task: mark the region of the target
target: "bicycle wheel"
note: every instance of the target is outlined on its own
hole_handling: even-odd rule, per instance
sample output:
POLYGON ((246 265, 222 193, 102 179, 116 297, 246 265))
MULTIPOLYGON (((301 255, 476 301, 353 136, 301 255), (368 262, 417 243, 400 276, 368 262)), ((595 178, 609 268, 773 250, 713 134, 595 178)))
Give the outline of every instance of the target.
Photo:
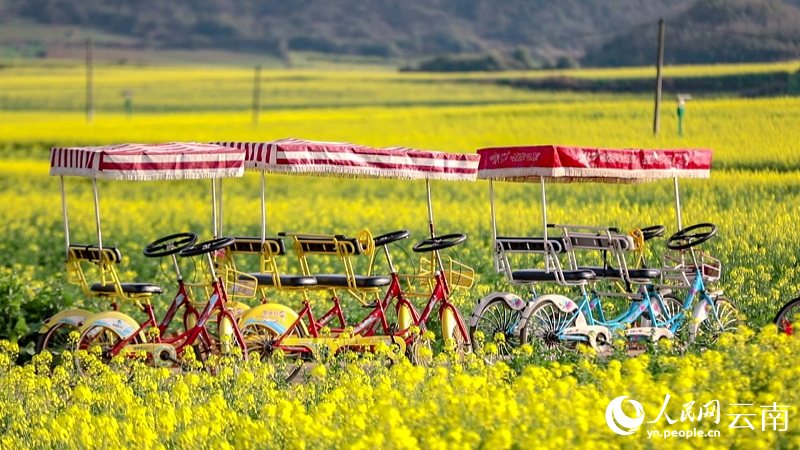
POLYGON ((673 333, 678 342, 685 344, 689 339, 689 329, 688 324, 692 316, 688 312, 684 311, 683 302, 674 294, 670 293, 665 295, 663 298, 666 313, 664 318, 659 318, 659 320, 667 320, 683 312, 684 317, 680 319, 680 323, 673 333))
POLYGON ((697 334, 695 337, 695 341, 702 344, 712 344, 716 342, 720 335, 724 332, 736 332, 738 323, 738 310, 730 299, 719 295, 714 301, 716 309, 716 317, 711 311, 706 319, 701 321, 697 328, 697 334))
POLYGON ((406 353, 412 364, 424 367, 431 367, 433 360, 433 351, 431 341, 423 338, 419 336, 415 336, 410 344, 407 348, 406 353))
MULTIPOLYGON (((678 297, 671 293, 669 294, 665 294, 662 298, 664 310, 658 311, 656 313, 656 320, 659 322, 664 322, 675 316, 683 311, 683 303, 678 297)), ((649 316, 649 311, 642 315, 640 323, 642 327, 646 327, 653 326, 649 316)), ((685 317, 678 329, 678 331, 685 329, 685 324, 689 321, 685 317)), ((651 301, 655 304, 657 304, 657 299, 651 297, 651 301)))
POLYGON ((793 335, 796 331, 792 324, 800 320, 800 297, 797 297, 784 305, 777 314, 774 320, 779 332, 789 335, 793 335))
POLYGON ((575 325, 582 312, 565 312, 552 301, 544 300, 535 304, 521 326, 520 339, 522 343, 536 343, 553 356, 558 357, 576 350, 578 341, 562 339, 561 333, 564 329, 575 325))
POLYGON ((74 331, 78 331, 78 327, 67 323, 59 323, 52 327, 45 333, 38 333, 35 350, 37 354, 47 350, 54 356, 53 360, 55 365, 57 363, 56 358, 61 356, 64 351, 73 349, 69 342, 69 335, 74 331))
POLYGON ((86 350, 92 353, 95 347, 99 347, 99 358, 95 358, 91 356, 84 358, 76 356, 75 361, 76 367, 80 373, 85 375, 99 370, 95 365, 99 363, 107 364, 110 360, 109 352, 123 339, 117 331, 109 327, 102 325, 95 325, 86 329, 81 335, 76 346, 80 350, 86 350))
MULTIPOLYGON (((252 323, 242 327, 241 332, 247 347, 248 356, 252 358, 258 357, 263 361, 268 361, 272 363, 283 381, 287 383, 291 382, 299 376, 304 375, 309 372, 311 368, 304 361, 304 354, 300 352, 283 352, 283 357, 279 361, 275 356, 275 349, 273 345, 274 341, 280 336, 277 332, 263 324, 259 323, 252 323)), ((288 336, 295 337, 302 337, 302 334, 296 329, 288 336)))
POLYGON ((489 302, 479 311, 473 312, 478 318, 476 325, 472 326, 469 331, 474 343, 476 332, 480 331, 483 335, 486 343, 491 342, 497 346, 498 352, 498 356, 502 357, 511 355, 513 349, 519 347, 521 343, 518 326, 522 318, 522 310, 518 310, 512 309, 503 299, 497 299, 489 302), (495 339, 498 334, 502 336, 500 339, 495 339))
POLYGON ((444 307, 441 313, 442 339, 445 344, 445 348, 449 348, 454 354, 462 356, 471 352, 471 342, 466 333, 459 324, 463 324, 463 321, 454 307, 444 307))
MULTIPOLYGON (((220 332, 220 325, 226 328, 225 333, 232 337, 232 324, 228 320, 226 324, 218 323, 219 313, 210 315, 204 326, 213 345, 212 352, 216 351, 224 354, 225 350, 220 345, 220 339, 222 335, 220 332)), ((227 310, 231 312, 237 321, 241 318, 243 312, 250 308, 249 306, 236 302, 232 302, 227 305, 227 310)), ((199 313, 186 314, 184 318, 184 329, 188 330, 194 327, 198 319, 199 313)))

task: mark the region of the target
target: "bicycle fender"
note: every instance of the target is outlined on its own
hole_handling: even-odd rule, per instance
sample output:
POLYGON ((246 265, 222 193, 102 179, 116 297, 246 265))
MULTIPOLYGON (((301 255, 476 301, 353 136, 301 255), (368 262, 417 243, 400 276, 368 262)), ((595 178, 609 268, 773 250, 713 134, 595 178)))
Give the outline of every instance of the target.
MULTIPOLYGON (((257 306, 245 311, 239 321, 239 328, 244 329, 247 325, 254 324, 260 324, 267 327, 279 335, 287 331, 295 322, 298 318, 297 313, 292 309, 284 305, 273 303, 268 303, 257 306)), ((306 332, 305 327, 301 322, 298 327, 302 328, 301 332, 306 332)))
POLYGON ((409 328, 414 324, 414 319, 411 310, 409 306, 405 304, 399 305, 397 310, 398 324, 398 330, 406 330, 400 335, 405 338, 407 336, 409 328))
POLYGON ((572 312, 578 309, 578 304, 572 299, 563 295, 553 294, 545 294, 537 297, 535 301, 530 303, 530 306, 526 309, 532 309, 533 306, 541 302, 545 301, 549 301, 561 310, 565 312, 572 312))
MULTIPOLYGON (((234 301, 228 301, 225 305, 226 309, 232 314, 234 318, 239 319, 243 316, 245 312, 251 309, 251 307, 245 303, 234 301)), ((217 320, 216 316, 212 316, 209 319, 209 323, 217 320)))
POLYGON ((446 341, 453 338, 454 333, 458 327, 457 320, 453 311, 448 308, 444 308, 441 312, 440 320, 442 329, 442 339, 446 341))
MULTIPOLYGON (((95 314, 86 319, 78 331, 82 334, 91 327, 101 325, 113 330, 118 333, 123 340, 127 339, 135 334, 140 327, 137 321, 125 314, 117 311, 109 311, 95 314)), ((140 339, 146 343, 144 333, 140 333, 140 339)))
POLYGON ((698 302, 693 311, 692 315, 692 319, 689 327, 690 341, 693 341, 696 336, 701 322, 709 318, 709 310, 713 307, 709 303, 707 299, 703 298, 698 302))
MULTIPOLYGON (((522 315, 521 327, 525 325, 533 310, 538 305, 545 302, 550 303, 557 307, 561 311, 569 313, 576 312, 575 322, 571 328, 575 329, 578 332, 570 334, 583 334, 579 330, 589 326, 583 313, 579 311, 578 303, 571 299, 563 295, 553 294, 546 294, 536 298, 535 301, 529 302, 522 315)), ((604 327, 594 327, 597 328, 606 328, 604 327)))
POLYGON ((471 315, 467 327, 476 327, 480 316, 479 312, 483 311, 488 304, 498 298, 504 301, 507 305, 507 306, 513 310, 521 310, 525 309, 527 302, 517 295, 509 292, 496 292, 488 295, 479 300, 471 315))
POLYGON ((94 313, 87 310, 79 309, 70 309, 59 312, 46 320, 38 331, 41 334, 47 333, 52 328, 59 324, 66 324, 74 326, 76 328, 89 317, 93 315, 94 313))

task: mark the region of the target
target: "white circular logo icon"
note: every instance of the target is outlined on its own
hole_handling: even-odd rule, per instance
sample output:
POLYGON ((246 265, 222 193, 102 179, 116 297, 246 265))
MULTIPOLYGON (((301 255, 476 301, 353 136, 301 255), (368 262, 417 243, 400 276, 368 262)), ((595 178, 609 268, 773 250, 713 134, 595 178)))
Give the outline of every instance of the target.
POLYGON ((607 407, 605 416, 607 424, 612 431, 620 435, 630 435, 637 431, 643 422, 645 417, 642 405, 636 401, 631 399, 627 401, 635 408, 636 417, 632 418, 627 416, 622 410, 622 402, 629 396, 621 396, 612 400, 607 407))

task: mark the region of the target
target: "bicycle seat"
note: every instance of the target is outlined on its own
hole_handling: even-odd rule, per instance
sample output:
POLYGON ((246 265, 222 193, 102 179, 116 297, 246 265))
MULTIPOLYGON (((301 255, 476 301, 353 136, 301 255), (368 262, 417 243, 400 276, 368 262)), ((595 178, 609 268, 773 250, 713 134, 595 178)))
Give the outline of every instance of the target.
MULTIPOLYGON (((315 274, 315 278, 317 282, 317 286, 326 287, 340 287, 344 288, 349 287, 347 275, 339 274, 315 274)), ((391 284, 391 278, 386 276, 365 276, 357 275, 353 277, 357 288, 375 288, 387 286, 391 284)))
POLYGON ((260 237, 243 237, 237 236, 233 238, 236 240, 228 248, 228 252, 239 253, 245 253, 257 254, 268 248, 273 254, 280 255, 284 255, 286 251, 285 245, 282 239, 278 238, 272 238, 268 237, 264 239, 263 245, 260 237))
MULTIPOLYGON (((653 268, 638 268, 636 269, 628 269, 629 278, 633 281, 640 280, 649 282, 651 280, 656 279, 660 279, 662 270, 653 268)), ((607 267, 579 267, 579 270, 588 270, 593 272, 597 278, 618 279, 622 279, 622 272, 618 269, 607 267)))
MULTIPOLYGON (((496 247, 506 252, 533 253, 546 253, 544 238, 540 237, 517 237, 497 236, 495 243, 496 247)), ((564 253, 565 247, 563 238, 557 237, 555 238, 548 238, 549 250, 558 253, 564 253)))
MULTIPOLYGON (((120 283, 120 286, 123 292, 127 294, 161 294, 163 291, 160 286, 148 283, 120 283)), ((90 291, 106 294, 112 294, 116 293, 115 286, 114 284, 107 284, 95 283, 90 286, 90 291)))
MULTIPOLYGON (((534 269, 524 269, 520 270, 512 271, 512 279, 515 281, 540 282, 555 282, 558 280, 556 271, 552 271, 548 272, 544 270, 534 269)), ((588 281, 595 278, 595 274, 590 270, 569 270, 567 271, 562 271, 563 276, 565 281, 575 282, 588 281)))
MULTIPOLYGON (((283 275, 279 275, 280 286, 296 287, 311 286, 317 285, 317 279, 311 276, 283 275)), ((249 276, 243 274, 239 276, 239 280, 246 280, 251 279, 251 277, 256 279, 259 287, 270 286, 275 286, 275 280, 272 273, 250 273, 249 276)))

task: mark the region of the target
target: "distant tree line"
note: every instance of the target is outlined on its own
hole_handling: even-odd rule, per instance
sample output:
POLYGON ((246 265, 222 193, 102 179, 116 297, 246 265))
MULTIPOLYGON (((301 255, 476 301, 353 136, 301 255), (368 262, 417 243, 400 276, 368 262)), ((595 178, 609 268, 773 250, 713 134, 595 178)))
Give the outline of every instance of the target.
MULTIPOLYGON (((655 57, 657 19, 663 17, 667 22, 665 58, 667 63, 770 61, 800 57, 800 0, 605 0, 597 3, 584 0, 507 0, 500 2, 489 0, 376 0, 365 2, 339 0, 0 0, 0 22, 21 18, 44 24, 81 26, 132 38, 133 46, 152 48, 220 49, 285 56, 286 52, 303 51, 395 58, 416 62, 405 65, 406 70, 499 70, 542 67, 631 65, 652 64, 655 57), (528 59, 513 54, 521 48, 529 55, 528 59)), ((46 45, 44 40, 26 44, 34 47, 46 45)))

